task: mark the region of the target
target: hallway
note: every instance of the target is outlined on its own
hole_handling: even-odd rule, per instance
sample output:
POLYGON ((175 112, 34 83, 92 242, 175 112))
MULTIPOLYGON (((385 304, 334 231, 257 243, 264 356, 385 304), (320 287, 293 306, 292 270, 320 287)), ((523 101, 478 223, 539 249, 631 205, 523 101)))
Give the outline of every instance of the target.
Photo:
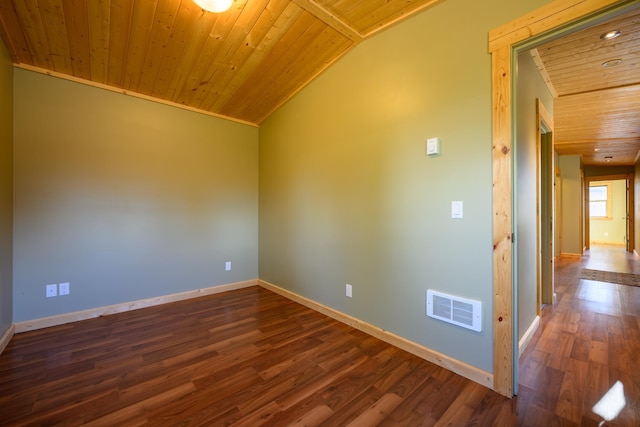
POLYGON ((624 273, 640 273, 640 260, 620 247, 608 246, 594 246, 579 259, 561 259, 556 261, 555 274, 556 305, 543 307, 540 327, 520 358, 518 406, 518 425, 640 426, 640 287, 579 279, 583 268, 624 273))

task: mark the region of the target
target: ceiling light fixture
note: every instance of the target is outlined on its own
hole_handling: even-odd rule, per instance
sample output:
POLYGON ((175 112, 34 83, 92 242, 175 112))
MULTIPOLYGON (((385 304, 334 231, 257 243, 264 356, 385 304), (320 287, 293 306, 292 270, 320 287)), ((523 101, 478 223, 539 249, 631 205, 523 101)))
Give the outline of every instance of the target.
POLYGON ((602 62, 602 67, 605 68, 613 67, 618 65, 622 63, 622 59, 615 59, 607 61, 603 63, 602 62))
POLYGON ((605 40, 610 40, 618 37, 622 34, 620 30, 613 30, 605 33, 600 36, 600 39, 605 40))
POLYGON ((604 157, 605 162, 611 162, 612 160, 612 156, 605 156, 605 159, 604 157))
POLYGON ((226 11, 232 6, 233 0, 192 0, 199 6, 204 10, 215 13, 221 13, 226 11))

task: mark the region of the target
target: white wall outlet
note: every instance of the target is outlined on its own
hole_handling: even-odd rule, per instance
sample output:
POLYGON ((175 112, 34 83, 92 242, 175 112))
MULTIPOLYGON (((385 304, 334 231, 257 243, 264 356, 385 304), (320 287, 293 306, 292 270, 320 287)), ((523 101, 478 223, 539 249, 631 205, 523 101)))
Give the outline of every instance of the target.
POLYGON ((64 295, 68 295, 70 292, 70 285, 67 281, 66 283, 60 283, 59 286, 59 294, 60 296, 64 295))
POLYGON ((48 298, 52 297, 56 297, 58 293, 58 285, 56 284, 48 284, 50 285, 46 285, 46 297, 48 298))
POLYGON ((346 296, 350 298, 352 298, 352 285, 348 284, 346 284, 346 296))
POLYGON ((228 261, 226 262, 225 263, 225 271, 230 271, 231 269, 231 263, 232 262, 228 261))

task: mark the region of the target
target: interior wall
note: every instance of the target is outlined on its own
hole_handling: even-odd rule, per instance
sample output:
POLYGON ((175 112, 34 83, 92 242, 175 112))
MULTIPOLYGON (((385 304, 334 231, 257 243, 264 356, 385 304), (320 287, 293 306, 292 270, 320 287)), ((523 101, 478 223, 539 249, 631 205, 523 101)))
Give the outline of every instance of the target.
POLYGON ((13 322, 13 313, 12 302, 13 298, 12 277, 13 249, 13 72, 12 61, 2 41, 0 41, 0 338, 8 330, 13 322))
POLYGON ((559 157, 559 167, 561 170, 561 179, 562 193, 561 208, 562 212, 561 227, 562 238, 560 251, 561 255, 578 255, 582 254, 581 234, 582 197, 581 160, 579 155, 563 155, 559 157))
POLYGON ((263 124, 260 131, 260 278, 489 372, 493 371, 492 300, 492 252, 491 63, 487 48, 488 31, 542 5, 545 1, 495 1, 492 7, 474 0, 448 0, 361 44, 303 90, 263 124), (475 332, 426 317, 425 295, 428 288, 483 302, 482 332, 475 332), (434 137, 441 138, 441 155, 434 157, 425 156, 425 140, 434 137), (451 201, 463 201, 463 219, 451 219, 451 201), (345 296, 346 283, 353 285, 353 299, 345 296))
POLYGON ((516 104, 516 184, 516 230, 518 309, 518 339, 520 340, 537 317, 538 238, 537 234, 538 208, 537 192, 538 182, 537 169, 539 160, 536 106, 538 98, 549 113, 553 113, 553 97, 549 91, 529 51, 519 53, 517 69, 516 104))
POLYGON ((257 278, 258 254, 258 128, 248 126, 23 70, 17 68, 15 75, 14 321, 22 321, 257 278), (45 298, 45 285, 70 282, 70 295, 45 298), (232 261, 232 271, 225 271, 225 261, 232 261))

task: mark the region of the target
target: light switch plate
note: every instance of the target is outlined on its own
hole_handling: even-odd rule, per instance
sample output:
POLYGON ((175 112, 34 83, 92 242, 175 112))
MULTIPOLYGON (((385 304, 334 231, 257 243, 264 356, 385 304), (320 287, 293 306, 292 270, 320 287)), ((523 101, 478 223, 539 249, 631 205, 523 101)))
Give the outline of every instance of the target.
POLYGON ((438 138, 429 138, 428 140, 427 138, 426 148, 426 152, 427 156, 436 156, 440 154, 440 139, 438 138))

